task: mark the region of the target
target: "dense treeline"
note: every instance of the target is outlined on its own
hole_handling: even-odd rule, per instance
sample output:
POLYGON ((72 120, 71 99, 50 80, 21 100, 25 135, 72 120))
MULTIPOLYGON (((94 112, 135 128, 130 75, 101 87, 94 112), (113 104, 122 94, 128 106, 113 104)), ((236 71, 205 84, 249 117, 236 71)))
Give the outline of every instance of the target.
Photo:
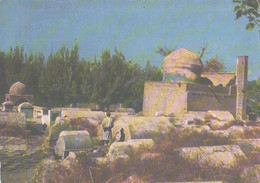
MULTIPOLYGON (((19 81, 23 82, 27 87, 28 92, 34 95, 34 101, 35 105, 51 107, 58 106, 64 106, 79 103, 96 103, 104 107, 110 104, 122 103, 123 106, 132 107, 139 111, 142 109, 144 82, 148 80, 158 81, 162 81, 162 70, 154 66, 153 67, 148 60, 144 68, 138 64, 126 59, 122 52, 116 50, 112 56, 109 50, 105 50, 98 59, 95 57, 91 62, 84 59, 80 59, 78 51, 78 45, 76 45, 70 50, 64 46, 55 53, 51 53, 47 58, 41 53, 31 53, 27 55, 24 51, 23 46, 11 47, 8 52, 0 51, 0 99, 3 103, 5 93, 8 93, 9 88, 14 82, 19 81)), ((248 111, 259 113, 260 109, 260 77, 259 80, 248 82, 248 111)), ((204 67, 212 67, 207 62, 204 67)))
POLYGON ((249 81, 248 84, 248 94, 247 98, 248 104, 248 112, 254 112, 260 114, 260 76, 257 80, 249 81))
POLYGON ((25 54, 23 46, 18 46, 11 48, 7 53, 0 50, 0 89, 1 101, 4 101, 4 94, 8 92, 10 86, 16 81, 20 81, 26 85, 29 92, 34 95, 34 103, 37 105, 50 107, 59 106, 65 106, 70 104, 83 103, 96 103, 104 107, 112 104, 121 103, 125 106, 132 107, 139 111, 142 107, 142 102, 144 82, 148 80, 162 80, 162 73, 161 69, 151 65, 148 60, 144 69, 138 64, 126 59, 124 55, 116 49, 114 54, 111 55, 110 50, 104 50, 99 59, 95 57, 91 62, 84 59, 80 59, 78 52, 79 48, 77 44, 70 50, 64 46, 55 53, 51 53, 46 59, 42 53, 35 53, 25 54))

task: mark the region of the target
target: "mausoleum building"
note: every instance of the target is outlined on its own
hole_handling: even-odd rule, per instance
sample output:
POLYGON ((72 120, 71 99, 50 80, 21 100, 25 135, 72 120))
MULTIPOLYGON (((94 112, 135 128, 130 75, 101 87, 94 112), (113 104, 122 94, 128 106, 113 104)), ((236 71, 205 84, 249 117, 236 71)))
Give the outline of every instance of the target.
POLYGON ((197 55, 193 52, 184 48, 182 48, 172 52, 167 56, 166 56, 163 62, 163 82, 153 82, 149 81, 145 83, 143 105, 143 113, 147 116, 154 116, 157 114, 161 114, 167 116, 171 116, 182 117, 186 112, 193 111, 207 111, 211 110, 228 111, 237 119, 246 119, 246 90, 247 80, 248 58, 247 56, 242 56, 237 58, 237 73, 203 73, 203 64, 197 55))
POLYGON ((11 86, 9 90, 9 93, 5 95, 5 102, 9 101, 13 103, 16 106, 24 102, 27 102, 32 103, 33 101, 33 95, 27 94, 26 87, 24 84, 18 81, 11 86))

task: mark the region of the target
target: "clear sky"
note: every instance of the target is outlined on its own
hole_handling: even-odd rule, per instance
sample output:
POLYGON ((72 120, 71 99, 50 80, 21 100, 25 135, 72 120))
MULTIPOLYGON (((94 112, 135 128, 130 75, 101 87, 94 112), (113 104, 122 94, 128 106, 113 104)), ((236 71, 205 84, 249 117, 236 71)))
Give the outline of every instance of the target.
POLYGON ((90 0, 0 0, 0 50, 8 51, 11 45, 24 45, 25 52, 38 51, 42 51, 47 57, 51 51, 55 52, 64 44, 69 48, 74 47, 76 40, 79 44, 81 58, 93 59, 94 56, 100 56, 103 50, 109 49, 113 52, 115 48, 121 50, 128 60, 132 60, 143 65, 149 60, 156 66, 161 66, 163 57, 154 52, 160 46, 165 46, 176 49, 184 47, 193 51, 197 52, 203 45, 208 44, 208 49, 203 61, 217 55, 224 61, 228 71, 235 71, 236 67, 236 57, 245 55, 249 56, 249 80, 256 79, 260 76, 260 35, 257 29, 250 31, 246 31, 245 28, 247 21, 245 18, 235 21, 234 5, 231 0, 126 0, 102 0, 98 1, 90 0))

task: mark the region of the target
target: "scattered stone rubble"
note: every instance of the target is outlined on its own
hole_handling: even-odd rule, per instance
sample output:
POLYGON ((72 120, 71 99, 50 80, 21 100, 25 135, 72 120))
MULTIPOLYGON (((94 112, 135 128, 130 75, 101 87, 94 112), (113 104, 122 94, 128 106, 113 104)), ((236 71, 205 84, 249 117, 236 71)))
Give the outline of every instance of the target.
MULTIPOLYGON (((240 161, 250 158, 255 158, 255 165, 246 168, 240 176, 245 183, 254 183, 260 181, 260 160, 259 156, 260 150, 260 139, 252 137, 247 140, 245 134, 259 128, 259 126, 247 126, 247 123, 241 122, 234 122, 234 118, 229 112, 223 111, 210 111, 208 112, 188 112, 184 117, 182 121, 172 121, 172 117, 158 116, 153 117, 149 116, 140 116, 126 115, 117 113, 115 118, 114 127, 112 130, 112 136, 114 139, 116 130, 123 128, 125 135, 125 142, 113 142, 110 147, 95 148, 90 145, 89 148, 93 149, 91 156, 97 165, 103 165, 117 161, 128 162, 130 159, 131 152, 145 150, 139 159, 145 161, 149 161, 153 159, 160 159, 162 154, 151 151, 158 141, 159 137, 166 135, 173 128, 179 133, 188 134, 191 132, 198 134, 203 133, 207 133, 216 138, 234 139, 227 145, 219 145, 192 147, 180 147, 175 155, 184 160, 195 163, 199 167, 208 166, 220 169, 231 169, 239 165, 240 161)), ((30 148, 26 142, 17 138, 9 137, 7 138, 0 138, 1 143, 0 150, 2 157, 12 158, 16 156, 24 155, 30 157, 36 150, 30 148), (10 145, 5 146, 6 143, 10 145)), ((70 143, 66 143, 63 138, 64 143, 61 143, 62 153, 63 155, 67 147, 69 152, 67 157, 63 156, 63 160, 59 163, 68 170, 77 160, 77 151, 74 152, 69 150, 78 147, 69 147, 70 143)), ((84 117, 90 122, 97 126, 99 125, 105 113, 88 111, 89 116, 84 117)), ((66 120, 71 121, 70 117, 61 116, 57 118, 55 123, 63 124, 66 120)), ((71 135, 72 132, 62 132, 61 136, 71 135)), ((102 129, 98 126, 98 137, 102 129)), ((92 138, 87 134, 89 143, 92 138)), ((222 181, 212 181, 215 183, 219 183, 222 181)), ((76 140, 66 139, 72 142, 76 140)))
MULTIPOLYGON (((260 139, 245 139, 244 134, 258 127, 247 126, 239 123, 236 125, 233 117, 229 112, 223 111, 210 111, 208 112, 201 112, 197 113, 193 112, 190 116, 187 113, 185 118, 186 122, 179 125, 173 126, 178 123, 174 123, 170 122, 170 118, 162 116, 151 117, 124 115, 116 117, 113 130, 113 138, 118 129, 124 128, 125 136, 125 142, 115 142, 107 149, 107 153, 100 153, 98 149, 92 152, 93 158, 97 165, 103 165, 115 162, 116 161, 128 162, 130 160, 129 156, 131 152, 146 149, 146 151, 141 155, 140 160, 145 160, 160 159, 162 154, 151 151, 155 145, 158 138, 158 136, 167 134, 170 129, 175 128, 180 133, 188 133, 193 132, 198 133, 208 133, 218 138, 235 139, 228 145, 223 145, 191 147, 181 147, 177 149, 175 155, 179 156, 180 159, 197 164, 200 167, 206 166, 219 169, 220 170, 229 170, 239 165, 239 163, 246 159, 253 154, 260 152, 260 139), (199 121, 200 125, 195 123, 199 121)), ((241 177, 246 183, 251 183, 259 181, 259 165, 255 165, 245 169, 241 177)), ((61 164, 68 169, 76 160, 76 154, 70 152, 68 157, 63 160, 61 164)), ((221 183, 221 181, 207 181, 203 183, 221 183)), ((98 134, 99 134, 101 129, 100 128, 98 134)))

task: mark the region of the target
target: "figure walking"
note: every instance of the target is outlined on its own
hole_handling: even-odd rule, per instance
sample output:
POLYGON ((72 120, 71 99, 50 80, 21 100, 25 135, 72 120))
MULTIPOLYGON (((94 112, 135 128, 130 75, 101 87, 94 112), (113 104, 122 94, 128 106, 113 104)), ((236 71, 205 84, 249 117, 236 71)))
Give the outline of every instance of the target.
POLYGON ((103 119, 102 124, 102 128, 103 130, 101 135, 101 139, 102 145, 108 145, 109 141, 111 140, 112 134, 112 129, 114 125, 113 120, 110 116, 111 115, 109 111, 106 112, 106 117, 103 119))

